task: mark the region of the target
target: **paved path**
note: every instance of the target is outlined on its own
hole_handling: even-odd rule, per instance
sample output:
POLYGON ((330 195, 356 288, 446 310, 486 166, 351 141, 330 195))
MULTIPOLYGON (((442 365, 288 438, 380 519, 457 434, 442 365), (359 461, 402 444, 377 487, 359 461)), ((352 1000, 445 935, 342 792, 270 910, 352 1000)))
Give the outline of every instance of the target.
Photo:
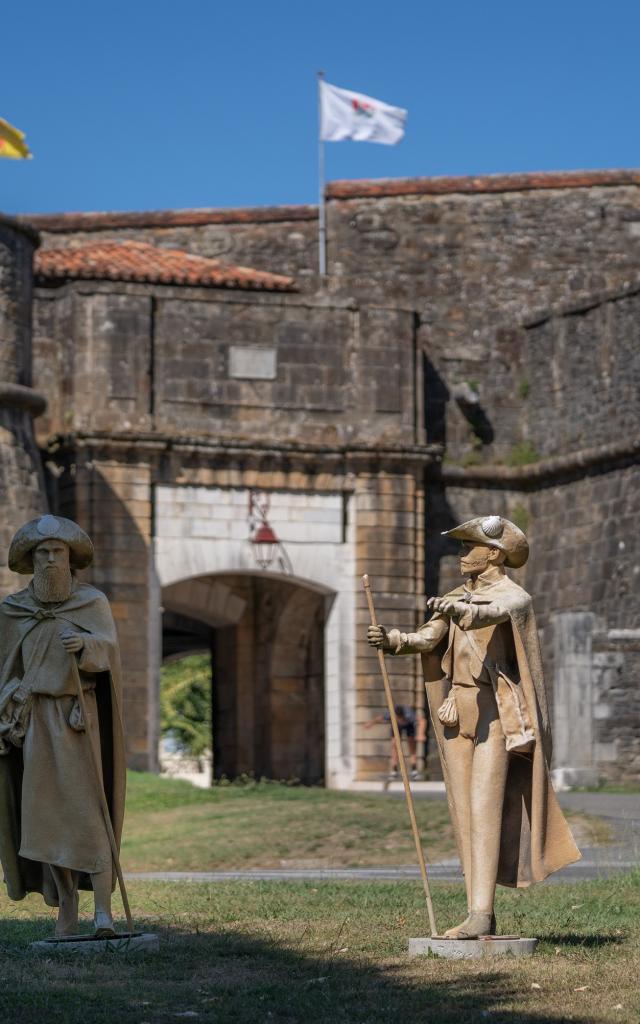
MULTIPOLYGON (((212 871, 208 872, 130 872, 124 874, 127 880, 203 883, 274 881, 298 882, 319 881, 356 881, 420 879, 418 866, 398 867, 347 868, 327 869, 317 868, 212 871)), ((551 876, 548 881, 555 883, 570 882, 607 877, 620 871, 628 870, 637 865, 637 860, 622 860, 610 854, 609 849, 615 852, 615 848, 584 848, 582 861, 551 876)), ((458 860, 427 865, 430 879, 444 881, 461 881, 462 877, 458 860)))
POLYGON ((635 827, 640 827, 640 793, 619 793, 566 791, 558 794, 559 801, 563 807, 574 810, 616 821, 625 821, 635 823, 635 827))

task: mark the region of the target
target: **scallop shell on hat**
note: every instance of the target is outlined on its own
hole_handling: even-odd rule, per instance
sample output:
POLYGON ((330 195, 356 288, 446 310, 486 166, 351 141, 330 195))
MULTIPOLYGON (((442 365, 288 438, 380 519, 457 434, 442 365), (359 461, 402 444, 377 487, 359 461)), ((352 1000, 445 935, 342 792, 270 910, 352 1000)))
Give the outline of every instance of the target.
POLYGON ((487 537, 496 538, 500 537, 504 529, 504 525, 500 516, 489 516, 482 521, 481 526, 483 532, 487 537))
POLYGON ((61 525, 57 518, 51 515, 45 515, 38 520, 36 527, 37 532, 42 536, 51 536, 56 534, 61 530, 61 525))

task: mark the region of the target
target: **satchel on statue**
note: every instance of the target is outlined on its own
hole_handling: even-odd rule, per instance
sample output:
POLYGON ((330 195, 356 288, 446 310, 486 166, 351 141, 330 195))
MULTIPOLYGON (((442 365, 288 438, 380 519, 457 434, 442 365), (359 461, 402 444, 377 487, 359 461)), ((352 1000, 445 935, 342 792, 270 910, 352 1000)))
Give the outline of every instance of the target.
POLYGON ((9 753, 12 747, 22 747, 31 715, 32 697, 30 692, 21 691, 21 680, 12 677, 4 686, 0 695, 0 755, 5 755, 9 753))
POLYGON ((499 715, 505 739, 507 751, 522 753, 528 753, 532 751, 535 745, 535 735, 520 683, 514 682, 499 668, 495 673, 491 671, 491 677, 499 715))

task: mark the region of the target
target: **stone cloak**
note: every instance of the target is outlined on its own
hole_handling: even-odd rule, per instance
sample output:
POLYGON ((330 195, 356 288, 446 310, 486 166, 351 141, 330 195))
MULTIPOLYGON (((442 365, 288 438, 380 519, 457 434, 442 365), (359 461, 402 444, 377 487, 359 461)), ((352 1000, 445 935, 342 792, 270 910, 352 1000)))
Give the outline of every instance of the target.
MULTIPOLYGON (((489 600, 509 615, 523 692, 536 737, 534 749, 530 754, 512 754, 509 762, 502 821, 500 856, 497 880, 499 884, 512 887, 525 887, 580 859, 580 854, 556 797, 550 778, 552 735, 537 630, 531 597, 505 574, 501 579, 482 589, 482 598, 489 600)), ((448 638, 442 640, 434 650, 421 655, 429 710, 440 754, 450 812, 459 850, 460 838, 454 796, 448 783, 444 746, 444 728, 436 712, 448 694, 451 684, 444 667, 451 645, 451 629, 448 638)), ((445 596, 452 600, 462 600, 467 593, 462 585, 445 596)))
MULTIPOLYGON (((35 598, 32 585, 0 602, 0 695, 13 679, 23 679, 22 646, 25 636, 53 614, 62 629, 70 627, 86 635, 81 659, 99 648, 106 657, 107 668, 94 674, 96 703, 98 713, 103 781, 115 837, 119 847, 123 824, 126 778, 126 766, 122 712, 122 688, 119 652, 115 628, 109 604, 104 594, 91 586, 74 581, 70 599, 53 606, 44 606, 35 598)), ((50 906, 58 906, 58 896, 52 872, 47 864, 20 856, 23 753, 21 748, 12 746, 7 754, 0 756, 0 858, 9 897, 15 900, 23 899, 28 892, 39 892, 50 906)), ((81 873, 78 887, 92 889, 89 874, 81 873)), ((45 650, 42 657, 41 677, 46 679, 45 650)), ((116 882, 115 870, 112 865, 112 887, 116 882)), ((88 735, 84 732, 79 735, 88 745, 88 735)), ((40 798, 45 802, 48 794, 42 793, 40 798)))

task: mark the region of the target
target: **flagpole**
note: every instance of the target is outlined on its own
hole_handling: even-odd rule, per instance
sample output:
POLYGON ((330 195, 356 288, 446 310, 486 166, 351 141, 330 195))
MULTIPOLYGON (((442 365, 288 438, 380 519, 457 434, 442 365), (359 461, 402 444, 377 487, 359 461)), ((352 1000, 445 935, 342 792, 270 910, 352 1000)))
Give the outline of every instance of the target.
POLYGON ((324 71, 318 71, 317 75, 318 81, 318 170, 319 192, 319 274, 322 276, 326 275, 326 217, 325 194, 325 156, 324 143, 321 136, 321 107, 322 103, 321 86, 324 76, 324 71))

